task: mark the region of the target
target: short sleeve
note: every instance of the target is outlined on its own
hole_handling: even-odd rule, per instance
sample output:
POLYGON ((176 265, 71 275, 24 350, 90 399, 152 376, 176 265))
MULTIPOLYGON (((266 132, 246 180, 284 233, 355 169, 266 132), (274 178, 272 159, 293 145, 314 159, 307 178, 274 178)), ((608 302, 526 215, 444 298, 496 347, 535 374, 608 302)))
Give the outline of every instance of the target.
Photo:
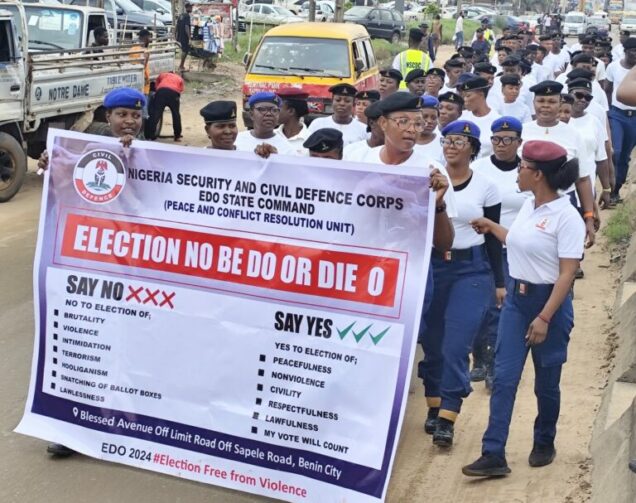
POLYGON ((613 83, 615 79, 614 76, 614 72, 613 70, 615 66, 615 62, 612 62, 607 68, 605 74, 606 80, 613 83))
POLYGON ((597 148, 595 154, 595 161, 598 162, 604 161, 608 159, 605 144, 608 138, 606 129, 602 126, 596 117, 591 117, 594 119, 594 123, 597 133, 595 136, 598 138, 597 144, 597 148))
POLYGON ((581 217, 573 206, 564 206, 563 214, 561 216, 557 233, 557 249, 559 258, 568 259, 581 259, 584 253, 585 231, 585 226, 581 217))
POLYGON ((606 80, 606 69, 605 65, 602 61, 598 60, 597 59, 598 63, 596 71, 596 80, 599 82, 606 80))

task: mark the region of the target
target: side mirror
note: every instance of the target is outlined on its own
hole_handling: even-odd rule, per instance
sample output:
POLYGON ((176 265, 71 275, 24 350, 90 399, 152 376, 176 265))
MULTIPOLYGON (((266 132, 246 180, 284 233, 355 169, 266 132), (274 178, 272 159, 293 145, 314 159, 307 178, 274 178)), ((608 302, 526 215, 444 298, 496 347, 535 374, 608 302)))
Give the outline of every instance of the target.
POLYGON ((167 12, 165 10, 161 9, 157 9, 156 12, 161 15, 165 15, 167 12))
POLYGON ((362 59, 356 59, 354 63, 354 66, 356 74, 360 74, 363 71, 364 67, 364 63, 362 59))
POLYGON ((116 10, 116 14, 119 16, 124 15, 124 10, 121 8, 117 8, 116 10))
POLYGON ((245 67, 249 66, 250 62, 251 62, 252 54, 250 53, 245 53, 242 59, 242 62, 245 67))

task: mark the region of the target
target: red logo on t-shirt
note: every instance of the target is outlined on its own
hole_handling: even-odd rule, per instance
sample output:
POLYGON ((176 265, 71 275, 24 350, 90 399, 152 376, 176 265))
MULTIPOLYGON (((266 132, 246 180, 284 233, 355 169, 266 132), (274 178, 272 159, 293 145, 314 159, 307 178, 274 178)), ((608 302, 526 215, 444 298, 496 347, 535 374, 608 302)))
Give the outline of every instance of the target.
POLYGON ((549 219, 545 218, 535 225, 535 227, 541 230, 546 230, 547 224, 548 224, 548 220, 549 219))

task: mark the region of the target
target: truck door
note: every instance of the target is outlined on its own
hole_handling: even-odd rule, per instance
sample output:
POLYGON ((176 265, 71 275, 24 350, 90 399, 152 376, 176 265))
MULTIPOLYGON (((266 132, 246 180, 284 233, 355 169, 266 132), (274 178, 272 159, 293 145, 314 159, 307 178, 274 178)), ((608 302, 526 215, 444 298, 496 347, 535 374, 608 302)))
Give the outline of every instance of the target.
POLYGON ((22 121, 23 109, 23 101, 25 93, 25 78, 24 65, 18 43, 17 34, 10 19, 0 20, 0 122, 9 121, 22 121))
MULTIPOLYGON (((87 29, 85 43, 85 47, 89 47, 93 44, 95 40, 94 33, 93 33, 96 28, 100 27, 108 29, 109 27, 106 20, 105 15, 99 14, 92 14, 88 16, 87 29)), ((114 40, 109 40, 109 46, 114 44, 114 40)), ((109 39, 110 39, 110 31, 109 33, 109 39)))

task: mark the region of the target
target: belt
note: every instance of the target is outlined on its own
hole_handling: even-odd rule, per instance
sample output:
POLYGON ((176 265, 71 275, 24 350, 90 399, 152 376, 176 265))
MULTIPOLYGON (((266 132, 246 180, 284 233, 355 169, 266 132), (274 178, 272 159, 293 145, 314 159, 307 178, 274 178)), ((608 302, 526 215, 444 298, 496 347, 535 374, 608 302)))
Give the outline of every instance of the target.
POLYGON ((628 117, 632 117, 636 116, 636 109, 632 110, 627 110, 619 108, 613 105, 610 108, 628 117))
POLYGON ((522 296, 526 296, 531 294, 537 291, 544 291, 554 286, 551 284, 535 284, 525 281, 514 279, 514 290, 515 294, 522 296))
POLYGON ((453 249, 443 252, 433 249, 432 254, 434 258, 448 262, 457 261, 472 260, 473 256, 473 251, 472 247, 467 249, 453 249))

